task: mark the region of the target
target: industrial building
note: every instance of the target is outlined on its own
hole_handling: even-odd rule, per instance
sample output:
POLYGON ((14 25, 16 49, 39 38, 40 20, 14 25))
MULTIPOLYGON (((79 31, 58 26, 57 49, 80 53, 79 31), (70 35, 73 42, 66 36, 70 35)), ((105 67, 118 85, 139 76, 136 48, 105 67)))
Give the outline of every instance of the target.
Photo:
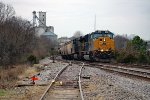
POLYGON ((47 26, 46 23, 46 12, 41 12, 43 11, 38 12, 39 14, 39 16, 37 16, 35 11, 33 11, 33 26, 35 27, 35 31, 38 36, 46 37, 47 38, 54 42, 57 42, 57 36, 54 32, 54 27, 52 26, 47 26), (38 24, 37 26, 37 22, 38 20, 38 24))

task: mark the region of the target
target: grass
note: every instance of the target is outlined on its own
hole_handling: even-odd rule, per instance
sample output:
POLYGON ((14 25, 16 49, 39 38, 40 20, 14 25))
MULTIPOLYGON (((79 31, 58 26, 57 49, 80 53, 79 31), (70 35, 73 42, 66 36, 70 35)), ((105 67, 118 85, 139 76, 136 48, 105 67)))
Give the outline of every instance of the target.
POLYGON ((16 84, 18 83, 25 78, 29 78, 34 75, 38 73, 37 67, 41 65, 37 65, 33 67, 29 67, 29 65, 15 65, 15 66, 7 68, 8 69, 3 69, 1 66, 0 71, 0 100, 3 99, 9 100, 11 98, 9 97, 14 98, 19 98, 16 100, 29 100, 33 95, 31 94, 35 94, 31 92, 35 91, 39 91, 41 88, 40 86, 39 90, 34 90, 32 87, 31 90, 26 94, 21 95, 17 95, 15 94, 19 91, 14 90, 14 86, 18 85, 16 84))
POLYGON ((28 67, 30 68, 26 69, 27 70, 23 73, 24 77, 31 77, 36 74, 37 74, 37 71, 35 67, 28 67))
POLYGON ((4 89, 0 89, 0 96, 5 96, 7 93, 4 89))
MULTIPOLYGON (((6 69, 1 68, 0 71, 0 89, 5 89, 10 88, 14 86, 16 81, 19 79, 18 76, 23 73, 24 73, 25 69, 26 69, 26 65, 15 65, 17 66, 10 67, 6 69)), ((1 94, 3 93, 2 91, 1 94)))
MULTIPOLYGON (((26 67, 29 65, 15 65, 15 66, 7 68, 8 69, 3 69, 1 66, 0 71, 0 89, 8 89, 14 87, 18 81, 28 77, 29 78, 38 73, 37 67, 26 67)), ((3 94, 2 90, 1 93, 2 94, 3 94)))

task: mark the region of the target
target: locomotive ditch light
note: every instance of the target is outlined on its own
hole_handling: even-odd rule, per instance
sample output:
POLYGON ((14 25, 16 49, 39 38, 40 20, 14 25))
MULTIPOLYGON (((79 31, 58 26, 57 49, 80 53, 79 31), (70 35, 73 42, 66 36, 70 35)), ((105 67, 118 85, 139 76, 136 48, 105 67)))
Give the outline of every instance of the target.
POLYGON ((105 50, 101 49, 101 53, 102 52, 105 50))
POLYGON ((105 41, 106 41, 105 37, 104 40, 105 41))

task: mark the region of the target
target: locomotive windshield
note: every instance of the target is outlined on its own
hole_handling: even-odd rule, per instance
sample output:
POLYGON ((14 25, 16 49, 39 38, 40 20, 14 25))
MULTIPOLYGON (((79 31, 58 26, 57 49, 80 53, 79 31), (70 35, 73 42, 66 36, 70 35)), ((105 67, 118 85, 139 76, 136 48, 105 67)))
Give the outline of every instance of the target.
POLYGON ((109 37, 112 39, 113 39, 113 34, 108 33, 108 34, 105 35, 109 37))
POLYGON ((111 37, 109 38, 113 39, 113 33, 109 32, 102 31, 100 32, 94 32, 91 36, 91 38, 96 39, 94 38, 105 37, 111 37))
POLYGON ((93 37, 94 39, 100 37, 102 37, 104 35, 97 33, 93 35, 93 37))

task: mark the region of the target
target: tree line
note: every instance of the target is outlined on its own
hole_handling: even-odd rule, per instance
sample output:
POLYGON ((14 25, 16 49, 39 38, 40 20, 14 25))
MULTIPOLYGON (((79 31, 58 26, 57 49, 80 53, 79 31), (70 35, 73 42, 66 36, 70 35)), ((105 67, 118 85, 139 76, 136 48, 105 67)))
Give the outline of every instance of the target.
POLYGON ((2 2, 0 2, 0 66, 4 66, 18 63, 22 63, 28 60, 33 57, 35 62, 34 63, 39 59, 49 54, 49 49, 51 48, 52 44, 53 43, 49 40, 43 37, 39 37, 35 34, 35 30, 31 23, 29 21, 17 16, 15 16, 15 11, 13 7, 11 5, 5 4, 2 2))

